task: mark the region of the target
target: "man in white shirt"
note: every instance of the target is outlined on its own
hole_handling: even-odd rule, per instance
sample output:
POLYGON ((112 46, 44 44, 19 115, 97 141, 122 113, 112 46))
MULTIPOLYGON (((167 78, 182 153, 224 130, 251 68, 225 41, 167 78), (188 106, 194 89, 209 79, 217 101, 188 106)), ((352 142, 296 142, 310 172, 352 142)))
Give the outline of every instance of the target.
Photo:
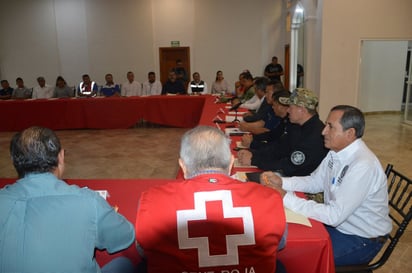
POLYGON ((121 95, 124 96, 128 97, 133 96, 141 96, 142 94, 142 86, 139 82, 134 80, 134 73, 130 71, 127 74, 127 81, 124 83, 123 84, 121 90, 121 95))
POLYGON ((155 72, 149 72, 148 75, 148 80, 143 83, 143 88, 142 95, 144 96, 157 95, 161 95, 162 89, 162 85, 160 81, 156 80, 156 77, 155 72))
POLYGON ((316 170, 309 176, 282 178, 270 172, 263 173, 261 177, 265 184, 279 191, 283 196, 284 206, 292 210, 324 223, 332 241, 335 264, 337 266, 369 263, 380 250, 384 244, 393 225, 389 216, 387 182, 386 176, 378 159, 362 140, 365 124, 364 116, 360 110, 354 107, 345 105, 339 105, 332 108, 327 119, 323 132, 325 147, 331 149, 327 155, 316 170), (324 192, 324 203, 319 203, 296 196, 294 191, 313 193, 324 192))
POLYGON ((47 84, 44 77, 41 76, 37 78, 37 83, 38 81, 39 86, 34 87, 33 90, 32 98, 37 99, 51 98, 53 95, 54 87, 47 84))

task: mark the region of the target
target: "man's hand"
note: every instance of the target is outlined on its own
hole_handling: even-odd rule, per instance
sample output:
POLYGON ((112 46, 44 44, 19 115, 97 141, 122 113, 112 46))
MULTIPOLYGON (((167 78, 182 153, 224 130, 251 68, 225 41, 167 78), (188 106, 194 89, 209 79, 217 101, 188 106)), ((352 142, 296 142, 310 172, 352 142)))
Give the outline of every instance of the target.
POLYGON ((242 142, 241 140, 242 146, 249 148, 251 143, 253 140, 253 135, 251 134, 246 134, 242 136, 242 142))
POLYGON ((275 186, 281 188, 282 188, 282 178, 273 172, 267 171, 269 172, 263 172, 260 177, 260 180, 262 184, 269 186, 275 186))
POLYGON ((276 174, 272 172, 263 172, 260 177, 260 183, 264 185, 274 189, 279 192, 279 194, 283 197, 286 193, 286 191, 282 189, 282 181, 281 177, 276 174))
POLYGON ((252 153, 250 151, 246 150, 240 150, 238 153, 238 161, 240 165, 246 166, 250 166, 251 164, 252 153))

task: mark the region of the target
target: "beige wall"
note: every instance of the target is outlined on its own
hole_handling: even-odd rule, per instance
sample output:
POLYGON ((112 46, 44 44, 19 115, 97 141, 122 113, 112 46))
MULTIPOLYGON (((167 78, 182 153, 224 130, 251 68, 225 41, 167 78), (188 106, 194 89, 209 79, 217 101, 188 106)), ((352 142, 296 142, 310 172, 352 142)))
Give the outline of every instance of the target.
POLYGON ((117 82, 125 82, 125 73, 130 70, 135 72, 137 80, 143 82, 147 77, 147 72, 153 70, 159 73, 159 63, 158 48, 170 46, 170 42, 177 40, 180 44, 191 48, 191 70, 200 72, 204 80, 211 84, 215 77, 216 70, 222 69, 228 82, 233 83, 243 69, 250 69, 255 76, 262 75, 265 65, 270 62, 271 56, 276 55, 283 61, 284 39, 284 31, 282 13, 283 0, 262 0, 258 1, 240 0, 210 0, 206 1, 184 0, 123 0, 119 1, 107 0, 43 0, 39 1, 23 0, 0 0, 0 10, 4 11, 0 17, 0 29, 2 36, 0 47, 0 79, 8 79, 14 86, 14 79, 19 76, 23 77, 28 87, 35 86, 37 76, 44 75, 49 84, 53 84, 58 75, 63 75, 71 86, 81 81, 81 75, 87 73, 100 84, 104 84, 104 74, 111 72, 117 82))
POLYGON ((320 67, 320 110, 321 118, 325 118, 330 108, 337 104, 345 104, 358 105, 360 46, 362 39, 376 39, 380 40, 391 39, 411 40, 412 36, 411 19, 412 1, 408 0, 335 0, 333 1, 323 1, 322 37, 320 67))

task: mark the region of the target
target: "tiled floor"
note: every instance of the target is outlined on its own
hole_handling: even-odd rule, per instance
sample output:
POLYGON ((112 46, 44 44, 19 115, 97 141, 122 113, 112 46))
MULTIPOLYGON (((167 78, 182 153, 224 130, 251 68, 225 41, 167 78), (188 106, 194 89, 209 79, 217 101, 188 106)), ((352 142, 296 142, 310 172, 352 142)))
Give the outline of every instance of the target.
MULTIPOLYGON (((64 178, 175 178, 177 170, 177 162, 180 138, 186 129, 164 128, 137 128, 126 130, 81 130, 61 131, 57 132, 66 151, 66 166, 64 178)), ((380 114, 366 116, 367 126, 364 139, 367 144, 377 155, 384 167, 389 163, 409 177, 412 177, 412 126, 402 124, 400 115, 394 114, 380 114)), ((388 263, 376 273, 405 273, 412 272, 412 224, 402 239, 388 263)), ((14 133, 0 133, 0 177, 16 177, 11 163, 8 150, 10 138, 14 133)))

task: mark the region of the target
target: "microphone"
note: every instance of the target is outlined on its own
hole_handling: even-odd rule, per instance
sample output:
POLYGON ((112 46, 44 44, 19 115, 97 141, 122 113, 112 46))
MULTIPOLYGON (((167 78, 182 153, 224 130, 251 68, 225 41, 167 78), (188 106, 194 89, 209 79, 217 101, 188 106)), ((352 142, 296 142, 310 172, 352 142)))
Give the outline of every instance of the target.
POLYGON ((229 110, 230 111, 236 110, 235 111, 239 108, 242 103, 240 102, 232 106, 229 110))

